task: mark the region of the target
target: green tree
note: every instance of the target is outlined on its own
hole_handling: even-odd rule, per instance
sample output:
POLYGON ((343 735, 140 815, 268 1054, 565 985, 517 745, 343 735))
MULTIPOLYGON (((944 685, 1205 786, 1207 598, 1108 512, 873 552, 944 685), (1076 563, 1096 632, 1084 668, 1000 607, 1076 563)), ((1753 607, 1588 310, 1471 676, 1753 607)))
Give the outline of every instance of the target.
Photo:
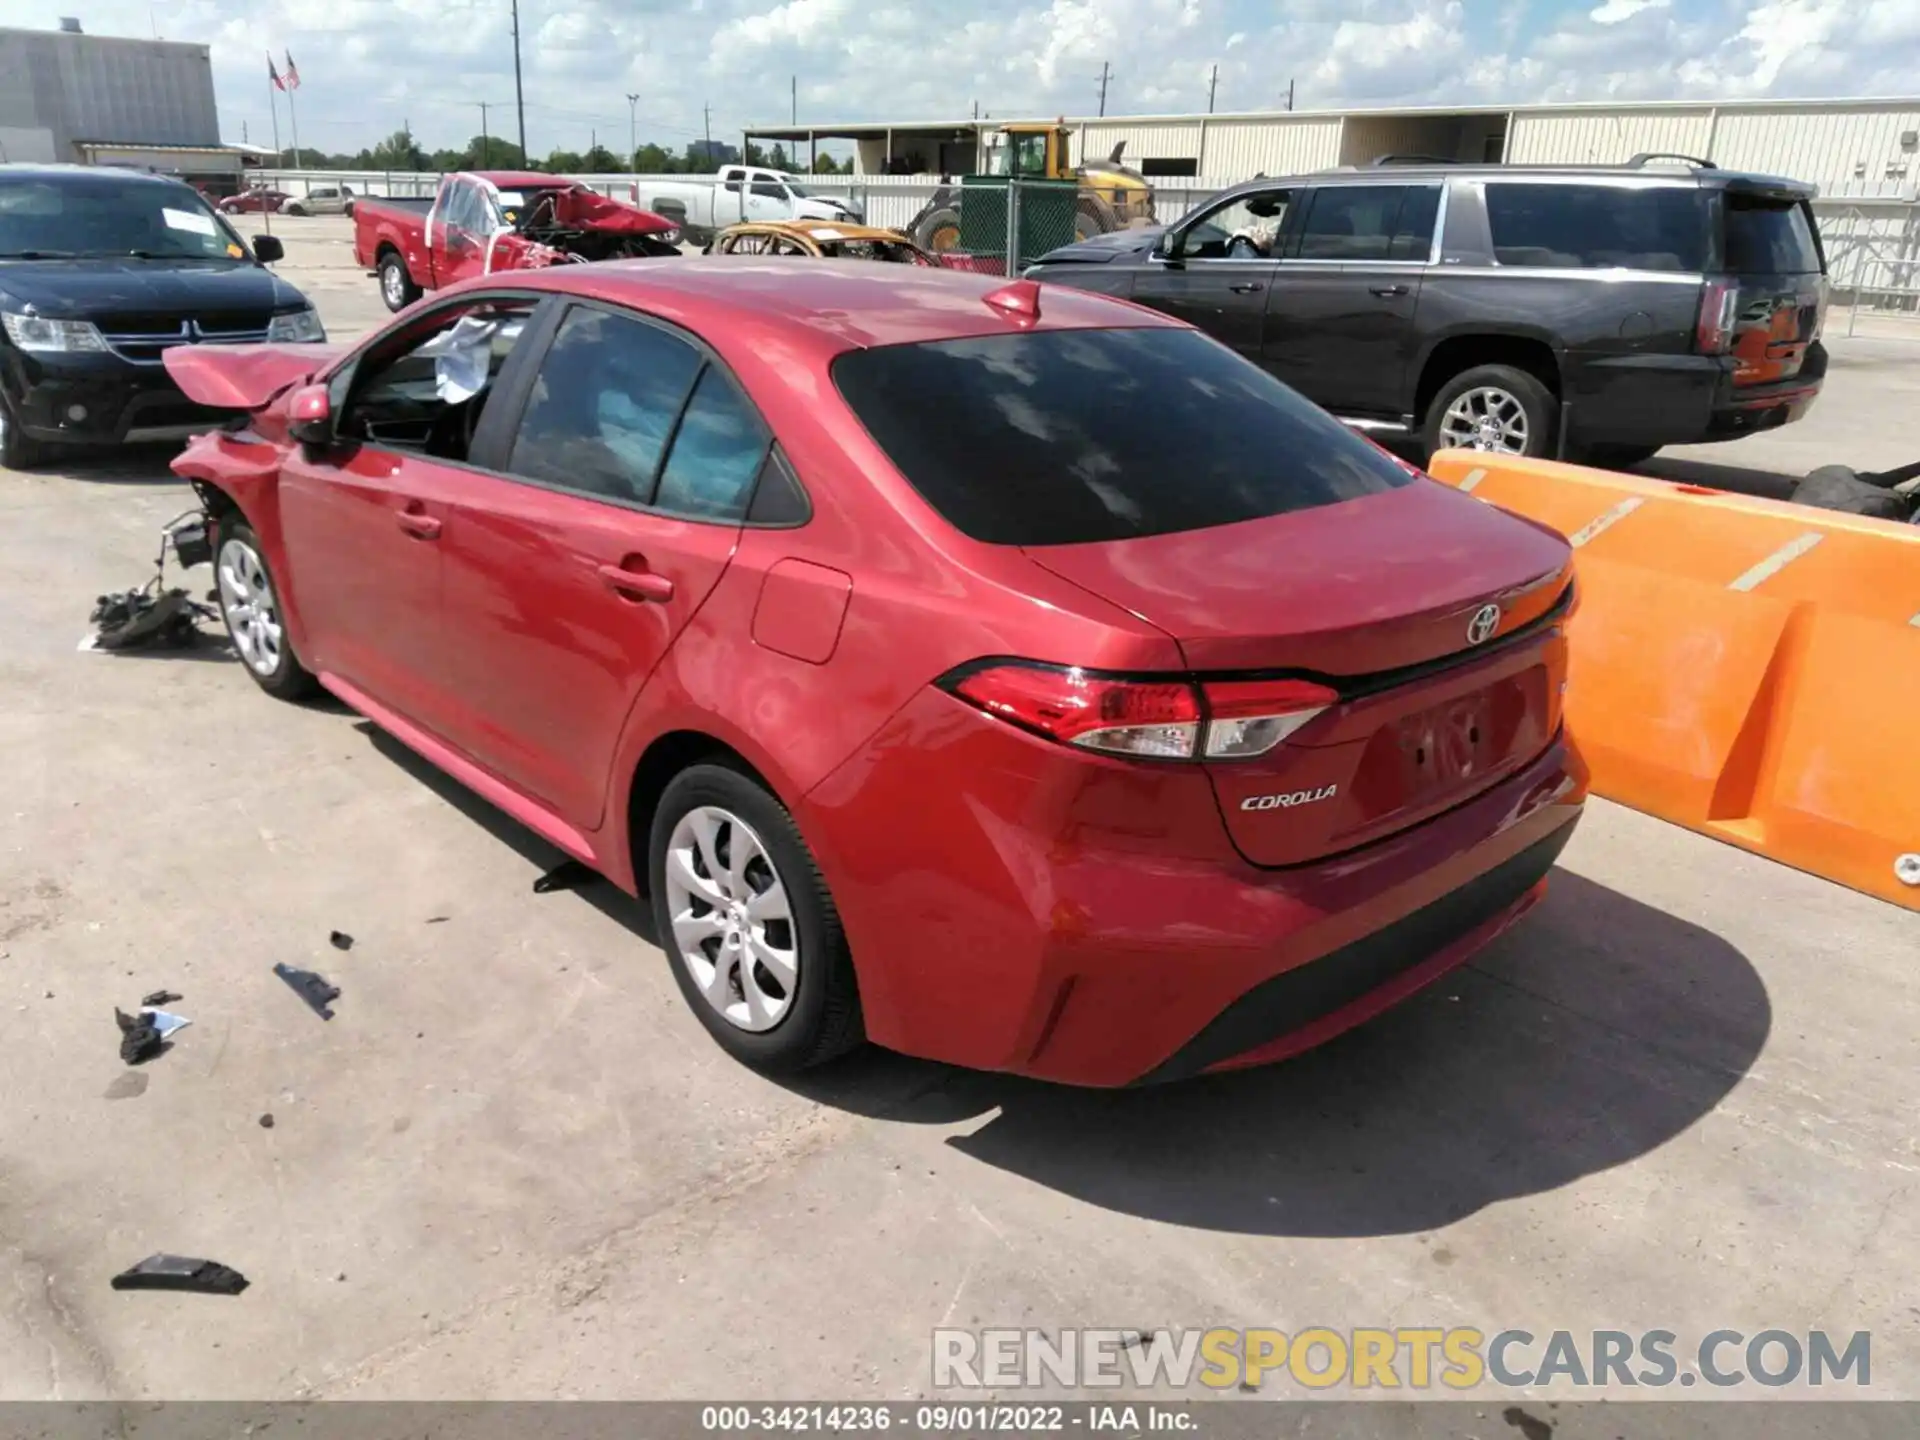
POLYGON ((410 130, 403 127, 375 146, 371 153, 371 168, 388 170, 417 171, 429 168, 428 157, 420 148, 410 130))
POLYGON ((543 166, 545 170, 558 174, 572 174, 582 172, 585 168, 584 158, 577 152, 556 149, 549 154, 543 166))
POLYGON ((518 145, 498 135, 476 136, 470 138, 463 153, 462 168, 485 170, 517 170, 527 168, 525 156, 518 145))
POLYGON ((595 144, 582 157, 581 169, 584 173, 601 174, 618 173, 622 168, 619 159, 603 146, 595 144))
POLYGON ((636 173, 647 174, 658 174, 673 173, 679 167, 675 157, 656 143, 649 143, 640 147, 633 156, 633 168, 636 173))

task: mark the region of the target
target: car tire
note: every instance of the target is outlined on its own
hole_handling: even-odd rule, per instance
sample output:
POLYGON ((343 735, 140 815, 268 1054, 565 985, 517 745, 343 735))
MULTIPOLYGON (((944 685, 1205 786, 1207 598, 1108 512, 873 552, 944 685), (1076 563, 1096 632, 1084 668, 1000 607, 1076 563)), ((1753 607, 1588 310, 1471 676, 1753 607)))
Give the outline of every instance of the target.
POLYGON ((957 248, 960 242, 961 224, 959 212, 951 208, 933 210, 916 228, 913 238, 923 249, 941 256, 957 248))
POLYGON ((255 683, 268 694, 288 702, 307 698, 319 690, 318 680, 300 663, 285 621, 285 611, 258 536, 244 520, 223 518, 218 527, 219 544, 215 558, 216 593, 220 612, 237 656, 255 683))
POLYGON ((1620 470, 1630 469, 1652 458, 1662 447, 1655 445, 1635 445, 1594 444, 1581 447, 1580 458, 1582 462, 1592 466, 1620 470))
POLYGON ((403 258, 396 252, 390 251, 381 257, 376 268, 381 296, 388 309, 396 314, 418 298, 421 292, 411 279, 403 258))
POLYGON ((10 406, 4 399, 0 399, 0 469, 22 471, 31 469, 45 458, 45 447, 26 434, 17 421, 10 406))
POLYGON ((284 213, 290 216, 303 217, 308 214, 307 208, 297 203, 289 202, 284 208, 284 213))
POLYGON ((687 1003, 720 1046, 746 1065, 769 1074, 792 1074, 825 1063, 860 1045, 864 1036, 856 979, 837 909, 811 852, 786 807, 756 780, 730 765, 701 762, 682 771, 667 785, 653 816, 648 839, 648 878, 657 935, 687 1003), (732 863, 744 844, 751 852, 736 871, 732 863), (756 915, 750 907, 765 904, 777 892, 768 914, 756 915))
POLYGON ((1428 455, 1445 448, 1464 448, 1535 457, 1553 454, 1559 407, 1551 391, 1534 375, 1517 367, 1494 364, 1472 367, 1452 377, 1433 398, 1425 417, 1422 436, 1428 455))

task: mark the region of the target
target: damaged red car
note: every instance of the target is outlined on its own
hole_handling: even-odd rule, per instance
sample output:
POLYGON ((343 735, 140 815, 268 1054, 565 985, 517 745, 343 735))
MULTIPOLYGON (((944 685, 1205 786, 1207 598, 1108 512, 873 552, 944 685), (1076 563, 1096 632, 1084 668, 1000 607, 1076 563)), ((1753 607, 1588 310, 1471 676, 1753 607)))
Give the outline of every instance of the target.
POLYGON ((1533 905, 1583 809, 1587 777, 1561 722, 1573 569, 1565 540, 1403 467, 1228 349, 1170 318, 1098 295, 932 269, 739 259, 556 268, 488 277, 422 303, 355 348, 181 347, 166 364, 193 399, 251 416, 197 440, 176 462, 210 512, 220 606, 244 668, 272 696, 329 691, 556 846, 651 902, 659 942, 693 1013, 732 1055, 767 1070, 799 1070, 867 1040, 937 1060, 1100 1087, 1165 1080, 1280 1058, 1358 1023, 1456 966, 1533 905))
POLYGON ((356 262, 377 277, 383 302, 396 312, 424 294, 460 281, 504 271, 576 262, 679 254, 681 232, 670 220, 596 192, 583 183, 540 172, 460 172, 443 177, 433 198, 356 197, 353 213, 356 262))

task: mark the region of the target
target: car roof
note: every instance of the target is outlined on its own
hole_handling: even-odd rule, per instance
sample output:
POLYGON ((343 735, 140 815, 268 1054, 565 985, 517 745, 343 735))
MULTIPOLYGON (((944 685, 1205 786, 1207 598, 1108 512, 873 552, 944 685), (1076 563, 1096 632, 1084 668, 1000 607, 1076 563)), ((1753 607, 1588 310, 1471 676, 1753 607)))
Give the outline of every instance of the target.
POLYGON ((1759 173, 1689 165, 1680 160, 1642 165, 1517 165, 1501 163, 1378 163, 1287 175, 1265 176, 1231 187, 1220 194, 1250 192, 1279 185, 1338 185, 1342 184, 1439 183, 1449 179, 1586 181, 1602 184, 1621 181, 1691 182, 1703 187, 1730 186, 1792 192, 1813 199, 1818 188, 1806 182, 1759 173))
POLYGON ((992 336, 1023 331, 1098 328, 1189 328, 1172 318, 1122 300, 1075 289, 929 267, 826 265, 809 258, 695 256, 614 261, 522 271, 466 282, 456 290, 502 287, 558 292, 638 309, 688 328, 725 351, 734 338, 758 350, 780 344, 827 356, 858 348, 992 336), (989 304, 986 297, 1012 283, 1031 287, 1040 307, 1037 319, 989 304))

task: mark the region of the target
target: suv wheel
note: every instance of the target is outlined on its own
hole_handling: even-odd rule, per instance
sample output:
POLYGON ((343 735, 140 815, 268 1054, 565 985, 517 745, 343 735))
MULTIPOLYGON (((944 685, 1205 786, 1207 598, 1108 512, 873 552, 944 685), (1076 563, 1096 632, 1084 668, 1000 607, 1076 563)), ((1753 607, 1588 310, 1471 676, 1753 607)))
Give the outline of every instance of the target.
POLYGON ((1429 453, 1448 448, 1467 449, 1521 456, 1543 456, 1551 453, 1557 419, 1557 405, 1551 392, 1534 375, 1510 365, 1483 365, 1462 372, 1442 387, 1429 406, 1422 435, 1429 453))
POLYGON ((834 1058, 857 1045, 863 1035, 855 977, 836 908, 808 848, 787 810, 762 786, 730 766, 700 763, 682 772, 667 786, 652 820, 647 871, 657 932, 686 1001, 715 1040, 734 1057, 764 1072, 793 1073, 834 1058))

